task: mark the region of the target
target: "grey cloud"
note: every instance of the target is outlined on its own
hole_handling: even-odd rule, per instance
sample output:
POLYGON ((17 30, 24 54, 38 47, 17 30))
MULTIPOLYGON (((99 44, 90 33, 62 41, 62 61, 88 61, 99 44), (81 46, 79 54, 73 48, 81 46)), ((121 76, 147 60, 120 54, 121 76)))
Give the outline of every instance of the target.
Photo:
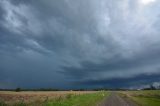
POLYGON ((71 82, 78 82, 98 79, 100 84, 102 79, 111 80, 114 78, 130 78, 142 75, 159 73, 159 67, 160 59, 159 55, 160 49, 158 45, 160 40, 159 33, 159 16, 160 12, 158 11, 160 6, 158 2, 147 5, 140 4, 138 0, 133 1, 129 0, 116 1, 110 0, 103 0, 99 1, 95 0, 89 0, 85 1, 79 0, 53 0, 55 1, 47 0, 39 0, 38 2, 33 0, 2 0, 0 3, 0 13, 2 14, 0 17, 0 56, 1 60, 0 65, 1 72, 0 80, 7 81, 11 81, 12 83, 26 87, 38 87, 42 86, 49 87, 52 82, 54 87, 58 86, 63 87, 64 83, 67 83, 65 87, 74 87, 71 82), (29 82, 37 82, 37 86, 29 82), (36 81, 29 80, 36 77, 36 81), (25 86, 22 82, 26 82, 25 86), (8 68, 9 65, 12 68, 8 68), (61 81, 61 84, 57 83, 61 81), (13 75, 10 74, 12 71, 13 75))

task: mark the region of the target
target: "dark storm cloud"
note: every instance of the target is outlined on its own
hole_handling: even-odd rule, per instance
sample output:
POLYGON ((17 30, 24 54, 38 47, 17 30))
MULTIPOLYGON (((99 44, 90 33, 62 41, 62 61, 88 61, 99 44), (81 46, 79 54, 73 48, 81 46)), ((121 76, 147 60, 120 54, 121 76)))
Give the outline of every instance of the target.
POLYGON ((155 74, 159 75, 160 54, 159 40, 160 42, 159 19, 160 14, 159 10, 160 6, 158 1, 143 2, 140 0, 121 0, 123 1, 103 0, 99 1, 95 0, 88 0, 84 1, 80 0, 53 0, 55 1, 47 0, 39 0, 38 2, 33 0, 1 0, 0 4, 0 70, 0 86, 7 86, 11 87, 20 86, 29 88, 30 87, 63 87, 61 88, 75 87, 73 83, 76 82, 84 82, 75 86, 80 87, 86 87, 85 83, 89 84, 91 86, 98 86, 107 83, 111 86, 119 87, 130 86, 136 82, 136 79, 143 80, 142 84, 150 83, 160 79, 156 79, 152 78, 155 74), (115 79, 117 80, 130 79, 123 84, 115 85, 115 79))
MULTIPOLYGON (((71 67, 66 66, 62 68, 65 70, 61 73, 64 73, 70 75, 71 77, 80 78, 84 78, 91 75, 95 73, 97 76, 99 73, 104 74, 106 71, 106 75, 108 72, 108 74, 113 72, 113 75, 110 77, 114 78, 118 77, 118 75, 116 76, 114 72, 118 73, 119 72, 123 72, 127 74, 128 71, 130 72, 130 74, 135 72, 135 74, 140 74, 144 72, 147 74, 148 72, 152 71, 154 73, 155 71, 159 71, 159 64, 156 63, 160 61, 160 59, 159 55, 160 51, 156 51, 152 50, 152 52, 146 53, 144 53, 141 55, 131 59, 125 59, 119 56, 115 56, 114 59, 109 61, 105 59, 101 59, 101 61, 100 63, 96 63, 89 61, 83 61, 79 64, 82 66, 78 67, 69 66, 71 67), (153 67, 155 68, 151 69, 146 66, 153 67), (131 73, 129 70, 133 70, 131 73), (138 71, 140 72, 137 72, 138 71)), ((128 77, 129 75, 126 76, 122 75, 124 77, 128 77)))
POLYGON ((118 78, 108 79, 94 80, 90 80, 83 82, 76 82, 75 85, 83 85, 87 86, 90 85, 92 87, 98 86, 101 87, 116 88, 120 88, 121 87, 125 88, 129 87, 127 88, 133 87, 134 84, 135 87, 139 87, 137 86, 141 87, 141 85, 149 84, 153 84, 152 83, 160 80, 160 74, 156 74, 148 75, 145 74, 143 75, 144 74, 136 76, 135 77, 125 78, 118 78))

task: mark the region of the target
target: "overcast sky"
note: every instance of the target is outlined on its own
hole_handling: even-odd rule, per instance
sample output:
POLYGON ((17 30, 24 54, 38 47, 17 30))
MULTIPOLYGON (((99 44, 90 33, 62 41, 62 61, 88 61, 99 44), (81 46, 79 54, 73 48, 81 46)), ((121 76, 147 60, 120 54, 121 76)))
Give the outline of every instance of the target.
POLYGON ((160 82, 160 5, 160 0, 0 0, 0 88, 13 88, 17 87, 30 88, 85 88, 108 87, 125 87, 130 88, 149 84, 157 82, 160 82))

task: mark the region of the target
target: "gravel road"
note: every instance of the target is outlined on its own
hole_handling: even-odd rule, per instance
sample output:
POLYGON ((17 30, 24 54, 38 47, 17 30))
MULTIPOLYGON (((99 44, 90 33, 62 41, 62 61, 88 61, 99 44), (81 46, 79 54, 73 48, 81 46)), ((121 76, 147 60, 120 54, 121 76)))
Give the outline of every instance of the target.
POLYGON ((116 92, 112 92, 110 96, 101 104, 98 106, 138 106, 136 104, 128 99, 125 99, 119 96, 116 92))

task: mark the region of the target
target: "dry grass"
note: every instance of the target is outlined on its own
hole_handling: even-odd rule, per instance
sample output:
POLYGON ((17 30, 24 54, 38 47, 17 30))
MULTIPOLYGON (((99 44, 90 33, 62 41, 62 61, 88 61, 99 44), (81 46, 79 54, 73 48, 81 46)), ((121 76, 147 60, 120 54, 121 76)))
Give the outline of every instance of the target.
POLYGON ((132 97, 133 96, 138 97, 136 96, 141 97, 159 97, 160 99, 160 90, 144 90, 140 91, 129 91, 119 92, 122 93, 129 97, 131 96, 132 97))
POLYGON ((94 91, 29 91, 21 92, 5 91, 0 91, 0 100, 6 102, 4 103, 10 104, 20 102, 28 103, 35 102, 42 102, 46 100, 50 100, 59 98, 63 98, 67 97, 68 94, 81 95, 81 94, 94 93, 94 91))

